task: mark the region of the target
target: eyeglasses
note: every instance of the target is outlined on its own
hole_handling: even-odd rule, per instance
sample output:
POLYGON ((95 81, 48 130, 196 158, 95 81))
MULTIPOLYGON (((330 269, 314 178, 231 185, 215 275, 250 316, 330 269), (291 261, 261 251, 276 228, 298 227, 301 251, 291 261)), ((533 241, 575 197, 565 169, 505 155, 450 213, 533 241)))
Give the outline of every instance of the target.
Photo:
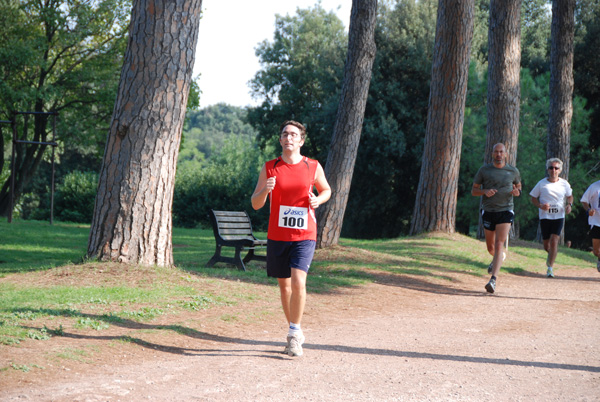
POLYGON ((552 166, 547 169, 551 170, 561 170, 559 169, 561 168, 552 166))
POLYGON ((296 132, 291 132, 289 133, 285 132, 280 134, 280 138, 284 139, 285 138, 291 137, 292 139, 296 139, 300 137, 300 134, 296 132))

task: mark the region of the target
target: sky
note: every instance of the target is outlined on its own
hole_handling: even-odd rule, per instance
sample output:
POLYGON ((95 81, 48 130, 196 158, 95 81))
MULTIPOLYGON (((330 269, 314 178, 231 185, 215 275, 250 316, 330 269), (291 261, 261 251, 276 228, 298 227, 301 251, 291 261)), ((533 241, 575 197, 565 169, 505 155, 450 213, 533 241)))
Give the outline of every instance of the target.
MULTIPOLYGON (((275 15, 295 15, 297 8, 305 9, 316 5, 318 0, 204 0, 202 6, 203 14, 200 24, 196 56, 193 73, 194 78, 200 75, 199 84, 201 91, 200 104, 201 108, 223 102, 231 105, 243 107, 257 105, 260 101, 252 99, 248 83, 261 67, 254 50, 262 40, 272 41, 275 27, 275 15)), ((334 11, 342 21, 347 30, 349 25, 352 0, 321 0, 321 6, 327 11, 334 11)))

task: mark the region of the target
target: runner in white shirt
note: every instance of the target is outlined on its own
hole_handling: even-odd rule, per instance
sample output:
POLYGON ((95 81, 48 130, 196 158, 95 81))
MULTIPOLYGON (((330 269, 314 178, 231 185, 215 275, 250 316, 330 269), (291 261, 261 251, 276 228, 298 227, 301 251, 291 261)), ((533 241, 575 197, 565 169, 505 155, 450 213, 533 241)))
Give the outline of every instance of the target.
POLYGON ((547 267, 547 277, 554 278, 553 266, 557 255, 560 236, 564 226, 565 214, 571 212, 573 197, 571 187, 567 181, 558 176, 562 170, 563 162, 557 158, 551 158, 546 161, 546 166, 549 176, 539 181, 530 193, 532 203, 539 209, 540 227, 542 234, 544 248, 548 254, 546 263, 547 267))
POLYGON ((588 213, 588 222, 591 227, 590 234, 592 238, 593 253, 597 258, 598 256, 597 267, 598 272, 600 272, 600 181, 597 181, 589 186, 589 187, 585 192, 580 200, 584 208, 588 213))

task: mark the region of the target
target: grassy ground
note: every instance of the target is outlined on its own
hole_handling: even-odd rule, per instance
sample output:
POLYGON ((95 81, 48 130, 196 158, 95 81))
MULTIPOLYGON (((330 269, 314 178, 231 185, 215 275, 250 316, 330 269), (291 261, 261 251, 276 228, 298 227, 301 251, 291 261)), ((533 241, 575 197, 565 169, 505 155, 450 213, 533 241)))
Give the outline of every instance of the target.
MULTIPOLYGON (((61 335, 66 327, 98 331, 106 330, 114 323, 132 322, 137 323, 148 322, 159 316, 172 316, 225 305, 240 305, 264 297, 264 285, 275 285, 275 281, 266 277, 262 263, 250 262, 246 273, 221 263, 214 268, 203 267, 215 251, 212 230, 175 228, 173 235, 175 268, 124 266, 112 263, 83 262, 90 226, 76 224, 17 221, 10 224, 0 221, 0 347, 15 346, 26 340, 42 340, 61 335)), ((422 236, 380 240, 364 240, 342 239, 339 246, 317 251, 310 273, 309 293, 333 293, 342 288, 349 288, 396 275, 408 275, 452 281, 449 273, 457 272, 479 277, 488 276, 485 269, 490 261, 483 242, 461 235, 434 234, 422 236)), ((513 274, 542 273, 545 269, 545 253, 539 244, 515 240, 511 245, 503 270, 513 274)), ((578 250, 561 248, 555 267, 588 268, 595 266, 592 254, 578 250)), ((221 316, 223 322, 235 318, 230 316, 221 316)), ((265 238, 265 233, 258 233, 256 237, 265 238)))

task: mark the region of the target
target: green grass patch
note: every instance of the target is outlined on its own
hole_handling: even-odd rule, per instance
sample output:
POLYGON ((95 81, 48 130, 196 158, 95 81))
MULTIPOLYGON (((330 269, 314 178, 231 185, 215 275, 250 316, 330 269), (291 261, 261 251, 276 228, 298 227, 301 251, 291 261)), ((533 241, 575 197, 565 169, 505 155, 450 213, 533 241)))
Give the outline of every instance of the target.
POLYGON ((181 300, 177 302, 184 308, 188 310, 194 311, 203 310, 207 309, 214 305, 223 305, 225 304, 230 305, 234 303, 228 301, 223 297, 216 297, 208 295, 199 295, 191 297, 191 300, 181 300))
POLYGON ((51 337, 46 328, 43 328, 39 330, 29 330, 27 334, 27 337, 34 340, 47 340, 51 337))
POLYGON ((145 307, 139 310, 131 311, 123 311, 117 314, 119 317, 135 321, 140 322, 150 321, 159 316, 165 313, 160 309, 152 307, 145 307))
POLYGON ((29 372, 31 369, 31 367, 27 365, 23 364, 21 365, 13 363, 12 362, 10 366, 13 370, 25 372, 29 372))
POLYGON ((77 328, 89 328, 98 331, 105 329, 108 329, 110 325, 106 322, 101 320, 96 320, 89 317, 82 317, 77 320, 77 322, 75 326, 77 328))
POLYGON ((48 269, 62 265, 81 261, 86 251, 89 234, 89 225, 62 223, 51 225, 47 222, 17 220, 10 224, 5 221, 0 221, 0 275, 9 273, 33 271, 43 269, 48 269))
POLYGON ((66 360, 88 363, 90 362, 89 358, 91 357, 93 353, 85 349, 75 348, 67 348, 55 353, 54 357, 59 359, 66 360))

